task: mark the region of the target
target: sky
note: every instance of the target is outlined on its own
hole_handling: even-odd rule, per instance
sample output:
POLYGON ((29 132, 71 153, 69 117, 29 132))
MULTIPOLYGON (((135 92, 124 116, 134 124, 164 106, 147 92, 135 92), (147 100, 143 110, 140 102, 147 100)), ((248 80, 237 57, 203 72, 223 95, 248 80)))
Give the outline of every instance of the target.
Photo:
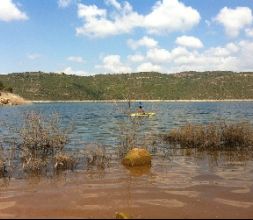
POLYGON ((0 0, 0 74, 32 71, 55 72, 79 75, 92 75, 96 74, 156 71, 164 73, 173 73, 187 71, 212 71, 216 70, 241 72, 246 71, 253 71, 253 13, 253 0, 128 0, 124 1, 116 0, 7 0, 0 0))

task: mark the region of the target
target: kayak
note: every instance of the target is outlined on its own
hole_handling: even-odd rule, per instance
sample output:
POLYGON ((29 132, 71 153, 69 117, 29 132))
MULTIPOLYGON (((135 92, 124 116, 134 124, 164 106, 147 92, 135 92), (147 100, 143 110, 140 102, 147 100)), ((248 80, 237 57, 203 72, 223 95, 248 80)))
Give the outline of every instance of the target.
POLYGON ((143 113, 131 113, 130 116, 133 117, 144 117, 149 116, 153 116, 157 113, 151 112, 145 112, 143 113))

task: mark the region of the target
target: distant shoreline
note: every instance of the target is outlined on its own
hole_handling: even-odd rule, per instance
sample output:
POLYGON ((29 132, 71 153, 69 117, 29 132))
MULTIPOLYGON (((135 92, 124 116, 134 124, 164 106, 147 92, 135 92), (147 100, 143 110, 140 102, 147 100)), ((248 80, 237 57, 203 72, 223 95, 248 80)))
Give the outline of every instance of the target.
POLYGON ((133 102, 253 102, 253 99, 231 99, 217 100, 213 100, 209 99, 211 100, 54 100, 56 101, 50 100, 35 100, 30 102, 35 103, 108 103, 123 102, 121 103, 130 102, 128 101, 133 102))

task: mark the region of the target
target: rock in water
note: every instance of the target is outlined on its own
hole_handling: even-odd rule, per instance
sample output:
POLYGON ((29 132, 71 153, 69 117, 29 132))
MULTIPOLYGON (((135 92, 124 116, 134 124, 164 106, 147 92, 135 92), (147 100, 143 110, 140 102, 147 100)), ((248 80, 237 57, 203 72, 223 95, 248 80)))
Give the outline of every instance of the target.
POLYGON ((133 148, 135 149, 130 150, 122 161, 123 165, 131 167, 138 166, 152 165, 151 164, 151 156, 147 150, 145 149, 133 148))
POLYGON ((130 218, 127 214, 120 212, 121 213, 116 212, 116 219, 130 219, 130 218))

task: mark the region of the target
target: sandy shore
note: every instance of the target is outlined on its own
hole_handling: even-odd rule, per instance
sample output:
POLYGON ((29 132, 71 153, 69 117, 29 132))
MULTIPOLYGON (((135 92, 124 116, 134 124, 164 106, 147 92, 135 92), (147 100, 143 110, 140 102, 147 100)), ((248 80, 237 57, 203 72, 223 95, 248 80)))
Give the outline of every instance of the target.
MULTIPOLYGON (((211 99, 209 100, 130 100, 130 102, 253 102, 253 99, 231 99, 215 100, 211 99)), ((81 103, 79 102, 88 103, 92 103, 96 102, 101 103, 106 103, 125 102, 129 102, 129 100, 54 100, 56 101, 48 100, 33 100, 32 103, 81 103)))

